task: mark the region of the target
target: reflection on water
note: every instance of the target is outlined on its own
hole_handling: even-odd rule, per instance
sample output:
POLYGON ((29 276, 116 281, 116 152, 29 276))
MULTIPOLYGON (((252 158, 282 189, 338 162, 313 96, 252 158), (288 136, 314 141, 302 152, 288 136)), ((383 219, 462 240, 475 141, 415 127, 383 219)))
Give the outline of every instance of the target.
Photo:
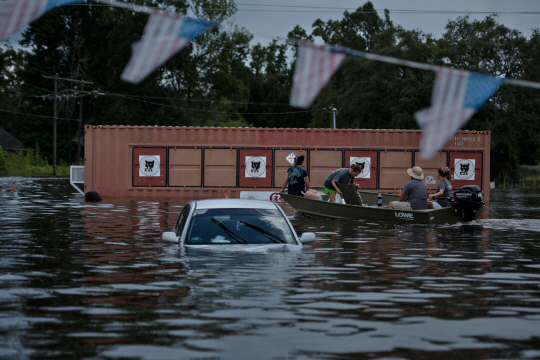
POLYGON ((491 192, 491 218, 467 225, 445 226, 397 225, 373 221, 338 221, 299 216, 288 205, 282 205, 298 232, 315 231, 319 240, 299 253, 251 254, 179 249, 177 245, 160 242, 161 232, 171 229, 185 201, 160 201, 133 199, 107 199, 97 204, 86 204, 65 179, 0 178, 0 268, 0 359, 79 358, 107 359, 116 358, 165 359, 192 358, 252 359, 257 358, 415 358, 540 358, 540 248, 540 194, 514 190, 496 190, 491 192), (16 184, 20 198, 13 200, 11 183, 16 184))

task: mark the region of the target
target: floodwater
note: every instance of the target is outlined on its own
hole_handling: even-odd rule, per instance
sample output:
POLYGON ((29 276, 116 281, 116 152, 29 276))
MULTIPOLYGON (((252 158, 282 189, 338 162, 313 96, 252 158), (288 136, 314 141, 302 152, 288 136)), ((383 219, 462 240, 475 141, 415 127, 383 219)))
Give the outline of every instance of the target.
POLYGON ((297 232, 315 231, 319 240, 299 253, 250 254, 227 252, 182 251, 177 245, 161 242, 161 233, 171 229, 184 202, 132 199, 107 199, 97 204, 86 204, 66 179, 0 178, 0 358, 7 359, 432 359, 540 358, 540 192, 497 190, 491 191, 490 219, 467 225, 444 226, 398 225, 374 221, 336 221, 299 216, 287 205, 283 205, 297 232), (19 197, 14 201, 10 184, 16 184, 19 197))

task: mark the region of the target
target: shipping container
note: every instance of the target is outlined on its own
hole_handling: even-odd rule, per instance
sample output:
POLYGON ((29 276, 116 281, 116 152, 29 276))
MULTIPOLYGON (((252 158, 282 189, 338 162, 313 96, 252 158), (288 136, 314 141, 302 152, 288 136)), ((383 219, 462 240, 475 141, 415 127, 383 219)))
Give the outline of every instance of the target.
POLYGON ((392 193, 397 193, 410 178, 405 171, 412 166, 419 166, 423 168, 429 190, 434 192, 438 184, 437 169, 443 166, 450 167, 450 179, 453 189, 473 184, 481 187, 488 202, 489 197, 490 131, 458 131, 431 160, 420 159, 418 146, 422 132, 418 130, 316 129, 183 127, 135 126, 85 126, 85 191, 95 190, 103 197, 190 198, 224 197, 224 192, 231 197, 238 197, 240 191, 278 191, 286 178, 288 169, 297 155, 305 155, 303 167, 307 170, 312 186, 321 186, 329 173, 335 169, 348 167, 355 162, 363 170, 355 180, 364 189, 392 193))

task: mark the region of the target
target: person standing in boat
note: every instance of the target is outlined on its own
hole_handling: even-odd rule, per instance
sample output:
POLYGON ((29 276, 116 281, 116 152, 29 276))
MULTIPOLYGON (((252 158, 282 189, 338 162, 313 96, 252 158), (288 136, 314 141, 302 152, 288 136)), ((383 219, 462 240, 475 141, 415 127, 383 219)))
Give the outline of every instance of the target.
POLYGON ((436 201, 429 201, 429 204, 435 209, 439 209, 445 207, 449 207, 451 204, 450 200, 452 195, 452 186, 448 178, 450 172, 448 167, 445 166, 438 169, 438 178, 440 181, 436 192, 428 197, 436 201))
POLYGON ((408 174, 412 179, 404 185, 399 201, 390 202, 388 206, 389 209, 405 210, 417 210, 428 209, 428 204, 427 187, 423 180, 424 176, 422 168, 415 166, 407 170, 408 174))
POLYGON ((294 165, 290 167, 287 171, 288 175, 283 184, 281 191, 283 192, 288 185, 288 194, 292 195, 301 196, 312 199, 317 200, 322 200, 321 196, 317 194, 316 190, 310 189, 310 184, 307 172, 306 170, 300 167, 303 163, 305 158, 304 155, 295 156, 294 165))
MULTIPOLYGON (((328 194, 332 202, 335 202, 336 194, 337 193, 341 195, 342 193, 340 189, 338 184, 354 184, 354 178, 360 174, 361 170, 360 166, 357 164, 352 164, 350 168, 344 168, 338 169, 329 174, 324 183, 325 194, 328 194)), ((357 189, 359 184, 356 184, 357 189)))

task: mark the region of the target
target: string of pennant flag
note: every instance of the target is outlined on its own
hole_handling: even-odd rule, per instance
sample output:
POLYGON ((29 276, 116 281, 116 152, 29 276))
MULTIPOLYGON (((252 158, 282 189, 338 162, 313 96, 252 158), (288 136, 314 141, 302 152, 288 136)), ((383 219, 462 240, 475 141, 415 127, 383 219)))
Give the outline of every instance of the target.
MULTIPOLYGON (((170 58, 188 44, 190 40, 201 33, 219 25, 208 21, 186 17, 178 14, 142 6, 134 6, 117 1, 95 0, 108 5, 149 13, 150 16, 143 32, 142 39, 132 45, 132 56, 121 75, 122 80, 135 84, 139 83, 153 71, 162 65, 170 58)), ((7 0, 0 3, 0 40, 4 39, 40 17, 55 7, 85 2, 85 0, 7 0)))
MULTIPOLYGON (((416 120, 423 133, 420 143, 420 156, 426 159, 433 157, 445 144, 448 138, 463 126, 497 90, 503 83, 540 89, 540 83, 513 79, 501 79, 483 74, 410 61, 368 53, 340 46, 318 45, 302 40, 289 40, 298 46, 298 55, 291 92, 290 106, 307 109, 347 56, 363 58, 403 66, 436 72, 430 107, 414 113, 416 120)), ((197 35, 220 25, 208 21, 186 17, 178 14, 142 6, 135 6, 117 1, 101 0, 94 0, 109 5, 150 13, 149 18, 140 41, 132 44, 132 55, 121 76, 122 80, 135 84, 139 83, 183 48, 197 35)), ((6 0, 0 3, 0 41, 19 30, 55 7, 84 2, 86 0, 6 0)))
POLYGON ((363 52, 343 47, 323 45, 319 46, 303 40, 291 40, 299 46, 298 57, 291 90, 290 105, 302 108, 308 108, 317 95, 341 64, 347 55, 425 70, 436 71, 436 76, 432 94, 431 107, 415 113, 416 121, 423 132, 420 144, 420 154, 422 158, 427 159, 432 158, 446 143, 449 137, 457 132, 496 91, 504 82, 525 86, 540 88, 538 83, 508 79, 501 79, 483 74, 410 61, 363 52))

